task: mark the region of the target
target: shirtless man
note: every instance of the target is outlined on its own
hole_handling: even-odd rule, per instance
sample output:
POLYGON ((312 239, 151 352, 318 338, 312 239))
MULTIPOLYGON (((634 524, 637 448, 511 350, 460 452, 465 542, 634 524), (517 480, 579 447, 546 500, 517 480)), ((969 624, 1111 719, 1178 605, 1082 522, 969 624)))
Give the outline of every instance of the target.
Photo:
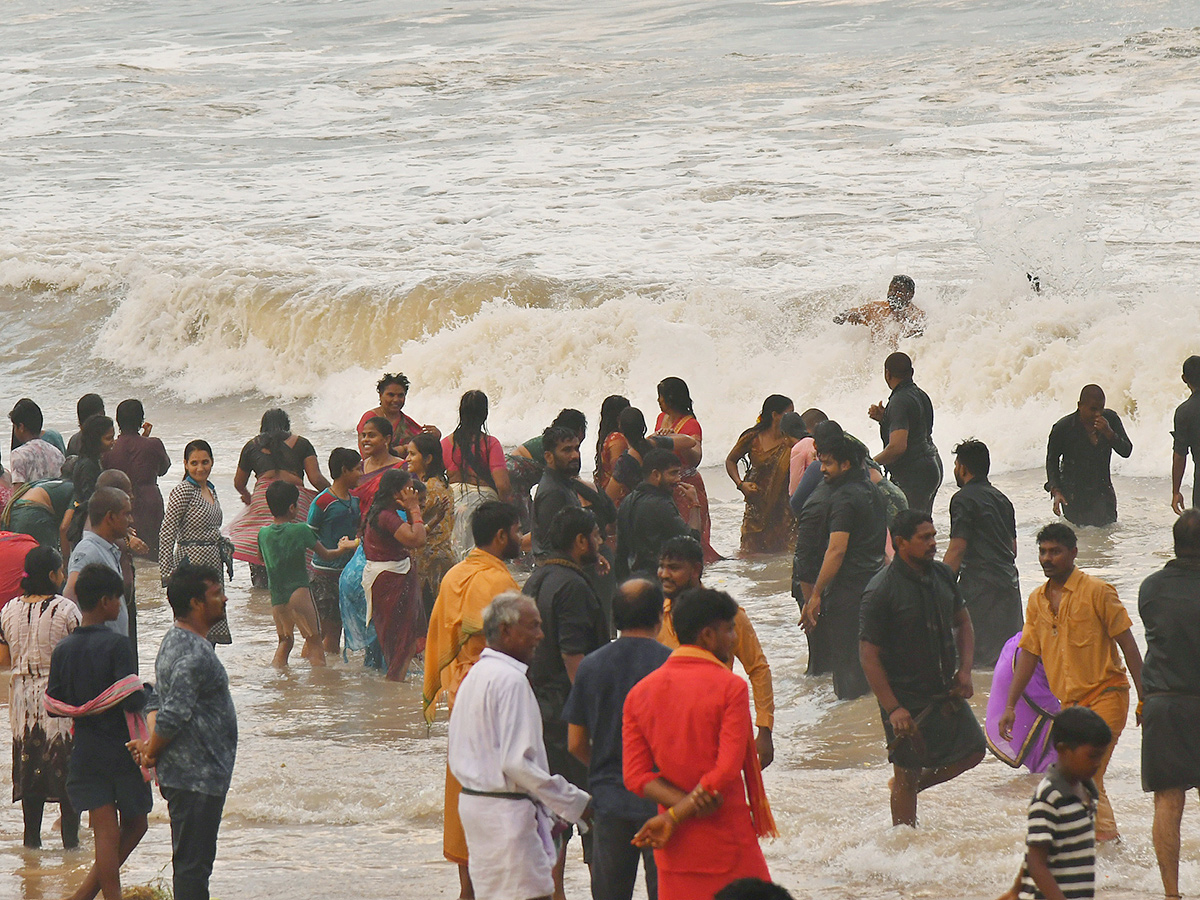
POLYGON ((837 324, 867 325, 875 336, 899 329, 898 337, 910 337, 921 336, 924 332, 926 315, 911 302, 916 289, 913 279, 906 275, 895 275, 889 286, 887 300, 868 303, 836 315, 833 320, 837 324))

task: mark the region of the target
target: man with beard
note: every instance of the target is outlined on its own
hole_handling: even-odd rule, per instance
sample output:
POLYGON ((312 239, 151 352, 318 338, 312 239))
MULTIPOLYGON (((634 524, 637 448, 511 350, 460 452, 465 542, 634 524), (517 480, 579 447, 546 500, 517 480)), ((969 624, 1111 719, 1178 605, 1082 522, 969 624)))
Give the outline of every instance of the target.
MULTIPOLYGON (((496 596, 507 591, 518 592, 518 586, 507 569, 506 561, 520 556, 519 516, 514 506, 498 501, 485 501, 475 509, 471 519, 471 531, 475 546, 464 560, 450 569, 443 580, 431 614, 426 644, 423 703, 426 720, 432 724, 439 698, 445 693, 452 716, 456 692, 486 646, 483 630, 483 612, 496 596)), ((469 874, 467 844, 458 810, 461 788, 447 767, 444 814, 444 856, 459 867, 461 898, 474 897, 469 874)))
POLYGON ((623 500, 618 512, 615 572, 618 580, 624 580, 635 574, 649 577, 657 570, 661 549, 665 541, 678 535, 690 535, 698 540, 700 536, 701 515, 695 488, 681 483, 681 462, 672 450, 655 449, 647 452, 642 461, 643 481, 623 500), (680 516, 674 497, 676 489, 689 497, 689 517, 686 521, 680 516))
POLYGON ((549 542, 551 524, 558 512, 565 508, 581 508, 574 480, 581 469, 580 442, 578 434, 565 427, 552 425, 543 432, 542 442, 545 465, 533 503, 532 530, 532 551, 537 559, 541 559, 554 549, 549 542))
POLYGON ((864 463, 864 449, 859 442, 848 440, 839 423, 828 421, 819 425, 814 436, 824 478, 831 490, 828 502, 827 541, 822 563, 811 593, 803 607, 801 626, 808 633, 812 655, 828 661, 838 699, 852 699, 868 692, 869 688, 859 660, 859 608, 866 585, 883 565, 886 536, 886 512, 883 498, 870 481, 864 463))
MULTIPOLYGON (((541 712, 544 744, 551 774, 563 776, 578 789, 587 790, 587 767, 568 752, 568 727, 562 713, 582 658, 609 642, 608 620, 599 598, 585 575, 585 569, 598 561, 601 536, 594 516, 588 511, 570 506, 560 510, 549 524, 547 556, 524 585, 523 594, 536 600, 544 637, 533 652, 527 673, 541 712)), ((556 893, 561 895, 563 874, 570 832, 561 842, 553 872, 556 893)), ((585 861, 590 863, 591 833, 582 835, 585 861)), ((575 466, 578 470, 578 444, 573 435, 575 466)))
POLYGON ((1078 552, 1075 532, 1063 523, 1051 523, 1037 534, 1039 561, 1048 581, 1029 597, 1016 665, 1005 711, 998 724, 1001 736, 1011 738, 1016 705, 1041 659, 1050 688, 1063 707, 1086 706, 1102 717, 1112 730, 1112 741, 1094 779, 1099 794, 1095 821, 1097 842, 1113 841, 1119 837, 1112 808, 1102 780, 1128 715, 1130 677, 1137 691, 1139 702, 1137 722, 1141 723, 1142 659, 1132 632, 1132 622, 1113 586, 1080 570, 1074 565, 1078 552), (1122 654, 1129 672, 1120 664, 1122 654))
POLYGON ((974 640, 970 615, 950 569, 936 560, 936 532, 929 514, 909 509, 896 515, 891 530, 896 559, 870 581, 862 601, 859 650, 864 672, 880 705, 894 777, 891 784, 892 825, 916 826, 918 792, 953 779, 981 762, 986 750, 985 737, 967 701, 973 694, 971 671, 974 640))
MULTIPOLYGON (((774 754, 772 733, 775 710, 771 670, 751 621, 740 605, 733 621, 736 634, 733 656, 742 664, 751 685, 755 710, 756 744, 761 768, 765 769, 772 763, 774 754)), ((663 621, 657 640, 672 650, 680 646, 671 615, 673 601, 686 590, 700 587, 704 561, 702 545, 692 537, 678 536, 665 541, 661 551, 657 573, 664 594, 663 621)))
POLYGON ((960 489, 950 500, 950 542, 942 562, 958 574, 958 585, 969 610, 975 634, 975 665, 989 669, 994 666, 1004 645, 1022 626, 1020 587, 1015 563, 1017 547, 1015 513, 1010 500, 989 482, 990 456, 987 446, 981 441, 967 440, 955 447, 954 477, 960 489))

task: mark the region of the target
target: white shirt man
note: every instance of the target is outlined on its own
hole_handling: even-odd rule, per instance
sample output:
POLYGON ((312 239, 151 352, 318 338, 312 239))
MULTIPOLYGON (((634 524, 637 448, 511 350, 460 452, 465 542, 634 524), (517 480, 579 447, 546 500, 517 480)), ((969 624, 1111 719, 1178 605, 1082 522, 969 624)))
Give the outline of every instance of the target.
POLYGON ((588 818, 590 797, 561 776, 549 774, 538 703, 526 676, 527 662, 542 635, 537 605, 529 598, 512 591, 498 596, 484 613, 484 630, 489 644, 460 687, 449 731, 449 768, 464 790, 458 804, 469 848, 470 874, 478 900, 532 900, 553 894, 552 868, 557 857, 550 834, 554 816, 574 823, 588 818))

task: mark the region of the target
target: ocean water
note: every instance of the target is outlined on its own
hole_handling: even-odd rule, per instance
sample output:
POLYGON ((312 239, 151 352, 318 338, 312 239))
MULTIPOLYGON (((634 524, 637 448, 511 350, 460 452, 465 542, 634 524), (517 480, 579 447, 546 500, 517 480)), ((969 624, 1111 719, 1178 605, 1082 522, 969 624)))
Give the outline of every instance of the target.
MULTIPOLYGON (((37 397, 51 426, 72 432, 74 399, 95 388, 110 402, 137 395, 174 455, 194 436, 211 440, 228 516, 237 504, 229 484, 236 453, 267 406, 283 404, 321 452, 346 444, 382 369, 411 376, 410 414, 449 429, 462 391, 482 387, 492 400, 491 430, 509 445, 529 437, 567 404, 597 416, 601 398, 619 391, 649 412, 662 376, 685 377, 704 425, 718 549, 734 551, 741 510, 717 463, 771 392, 820 408, 875 445, 866 407, 886 395, 880 369, 889 348, 830 319, 838 309, 882 296, 893 273, 910 273, 930 322, 925 337, 902 342, 937 407, 936 437, 944 453, 969 434, 990 443, 998 482, 1018 504, 1026 588, 1035 584, 1030 535, 1052 517, 1037 474, 1048 429, 1089 381, 1102 384, 1136 444, 1132 459, 1116 461, 1122 522, 1083 536, 1082 564, 1113 581, 1132 605, 1139 580, 1169 553, 1169 431, 1183 358, 1197 350, 1198 171, 1200 14, 1185 2, 1012 2, 804 0, 656 4, 627 0, 591 7, 556 2, 434 4, 299 0, 289 3, 4 5, 0 92, 0 308, 6 341, 0 372, 6 398, 37 397)), ((245 735, 213 886, 218 897, 313 896, 453 897, 455 874, 439 861, 440 770, 445 730, 420 726, 416 687, 385 685, 350 664, 278 675, 266 668, 273 637, 265 600, 241 572, 230 592, 237 644, 223 652, 232 672, 245 735)), ((836 705, 828 685, 803 678, 805 654, 782 560, 719 562, 708 579, 735 592, 756 621, 776 674, 778 759, 766 778, 785 834, 767 849, 773 871, 799 897, 991 897, 1008 885, 1019 853, 1021 809, 1032 785, 994 761, 922 800, 923 826, 915 834, 890 830, 879 725, 870 702, 836 705)), ((1131 725, 1119 748, 1110 784, 1127 843, 1100 862, 1113 897, 1156 891, 1147 802, 1138 785, 1138 735, 1131 725)), ((0 817, 0 897, 57 896, 84 858, 21 851, 16 807, 0 817)), ((170 862, 161 809, 129 872, 144 881, 170 862)), ((149 569, 141 587, 147 666, 169 616, 149 569)), ((585 895, 581 864, 572 862, 572 897, 585 895)), ((1192 823, 1185 825, 1185 859, 1200 849, 1192 823)))

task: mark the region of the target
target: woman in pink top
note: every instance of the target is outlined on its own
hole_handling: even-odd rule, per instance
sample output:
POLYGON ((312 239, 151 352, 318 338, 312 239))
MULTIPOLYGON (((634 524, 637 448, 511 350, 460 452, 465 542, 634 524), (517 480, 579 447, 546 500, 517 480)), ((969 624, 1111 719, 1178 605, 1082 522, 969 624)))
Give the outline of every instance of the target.
POLYGON ((471 520, 474 509, 487 500, 511 501, 511 490, 504 451, 499 441, 487 433, 486 427, 489 405, 487 395, 478 389, 465 392, 460 400, 459 421, 454 433, 442 440, 443 456, 451 489, 454 494, 455 518, 453 541, 457 558, 461 561, 474 546, 471 530, 471 520))

